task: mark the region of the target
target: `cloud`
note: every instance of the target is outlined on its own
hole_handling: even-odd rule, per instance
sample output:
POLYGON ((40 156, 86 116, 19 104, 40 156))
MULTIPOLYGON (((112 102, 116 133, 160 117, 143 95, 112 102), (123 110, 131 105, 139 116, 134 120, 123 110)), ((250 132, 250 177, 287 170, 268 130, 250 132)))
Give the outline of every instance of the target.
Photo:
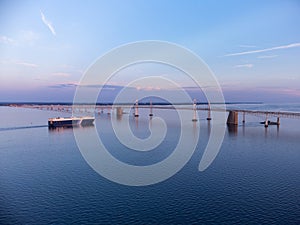
MULTIPOLYGON (((75 82, 69 82, 67 83, 62 83, 50 85, 47 87, 54 88, 70 88, 80 86, 78 87, 85 88, 93 88, 105 90, 110 91, 119 91, 125 88, 124 86, 116 85, 112 85, 104 84, 106 85, 96 84, 90 84, 84 85, 80 84, 80 85, 75 82)), ((131 88, 133 87, 125 87, 127 88, 131 88)))
POLYGON ((50 85, 47 87, 52 88, 60 88, 58 89, 65 88, 72 88, 77 87, 77 84, 73 83, 62 83, 60 84, 50 85))
POLYGON ((298 47, 300 47, 300 43, 295 43, 287 45, 273 47, 271 48, 262 49, 250 51, 246 51, 237 53, 233 53, 224 55, 225 57, 230 56, 237 56, 242 55, 253 54, 258 53, 271 51, 275 50, 286 49, 298 47))
POLYGON ((6 60, 1 60, 0 63, 2 64, 6 64, 19 65, 27 67, 35 68, 39 66, 36 64, 23 61, 6 60))
POLYGON ((255 65, 251 64, 241 64, 239 65, 235 65, 234 68, 251 68, 255 65))
POLYGON ((21 46, 29 44, 31 47, 35 42, 35 41, 39 39, 39 35, 33 31, 31 30, 22 30, 20 31, 19 31, 14 39, 4 35, 0 35, 0 43, 3 43, 8 45, 21 46))
POLYGON ((35 68, 39 66, 36 64, 25 62, 16 62, 15 64, 24 66, 29 67, 35 68))
MULTIPOLYGON (((124 86, 119 85, 115 85, 105 84, 106 85, 98 84, 90 84, 82 85, 81 83, 80 87, 91 88, 95 88, 99 89, 101 88, 103 90, 116 91, 114 90, 119 91, 121 90, 126 87, 124 86)), ((133 87, 128 87, 128 86, 125 88, 131 88, 133 87)))
POLYGON ((298 88, 285 87, 285 88, 281 86, 268 87, 269 86, 265 87, 259 87, 255 89, 260 89, 264 91, 265 92, 273 93, 276 94, 285 95, 300 96, 300 89, 298 88))
POLYGON ((55 29, 54 28, 51 22, 47 20, 45 16, 42 11, 40 11, 42 20, 44 24, 48 27, 54 36, 56 35, 55 29))
POLYGON ((16 41, 6 36, 0 36, 0 42, 6 44, 15 44, 16 42, 16 41))
POLYGON ((53 76, 62 77, 70 77, 71 75, 72 74, 61 72, 55 72, 57 73, 52 73, 53 76))
POLYGON ((256 57, 260 59, 273 58, 278 57, 278 55, 263 55, 261 56, 256 57))
POLYGON ((162 88, 158 86, 138 86, 134 88, 139 91, 141 90, 146 91, 157 91, 162 90, 162 88))

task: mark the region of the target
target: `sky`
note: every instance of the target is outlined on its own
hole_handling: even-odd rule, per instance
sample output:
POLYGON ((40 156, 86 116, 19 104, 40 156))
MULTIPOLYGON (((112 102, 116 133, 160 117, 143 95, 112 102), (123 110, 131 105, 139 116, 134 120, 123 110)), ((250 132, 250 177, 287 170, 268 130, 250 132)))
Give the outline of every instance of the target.
MULTIPOLYGON (((116 47, 133 42, 147 40, 158 40, 171 42, 189 49, 202 59, 214 74, 222 88, 226 101, 293 102, 299 102, 300 96, 300 0, 270 1, 220 1, 214 0, 192 1, 136 1, 132 0, 116 1, 8 1, 0 0, 0 102, 40 102, 44 101, 72 102, 76 88, 85 72, 98 58, 116 47)), ((134 65, 119 72, 118 76, 111 81, 102 100, 113 101, 114 91, 119 90, 131 80, 140 76, 165 76, 180 83, 183 88, 192 85, 178 70, 165 65, 142 64, 144 65, 134 65)), ((135 90, 146 92, 150 89, 160 91, 170 91, 166 85, 144 83, 135 90)))

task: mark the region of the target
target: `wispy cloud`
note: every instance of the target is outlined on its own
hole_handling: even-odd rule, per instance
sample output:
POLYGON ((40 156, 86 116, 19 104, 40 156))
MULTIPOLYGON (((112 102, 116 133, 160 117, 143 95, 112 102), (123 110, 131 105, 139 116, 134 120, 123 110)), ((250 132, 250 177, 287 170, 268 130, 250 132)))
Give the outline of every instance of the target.
POLYGON ((22 30, 17 33, 16 34, 15 38, 12 38, 4 35, 0 35, 0 43, 1 43, 14 46, 24 46, 28 45, 33 46, 35 43, 39 38, 39 34, 31 30, 22 30))
POLYGON ((260 59, 273 58, 278 57, 278 55, 263 55, 261 56, 256 57, 260 59))
POLYGON ((135 90, 141 91, 139 90, 150 91, 155 91, 153 90, 158 91, 162 89, 163 88, 156 86, 142 86, 144 87, 140 86, 134 87, 137 89, 135 90))
POLYGON ((52 73, 53 76, 62 77, 70 77, 71 75, 72 74, 61 72, 55 72, 57 73, 52 73))
POLYGON ((259 89, 265 92, 274 93, 274 94, 287 95, 296 96, 300 96, 300 89, 298 88, 287 87, 277 86, 269 87, 271 86, 265 86, 261 87, 256 87, 256 89, 259 89))
MULTIPOLYGON (((101 88, 103 90, 108 90, 113 91, 117 90, 119 91, 125 87, 125 86, 118 85, 114 85, 106 84, 105 85, 99 84, 88 84, 86 85, 80 85, 80 87, 91 88, 95 88, 99 89, 101 88)), ((131 87, 127 87, 126 88, 133 88, 131 87)))
POLYGON ((255 48, 257 46, 253 45, 239 45, 239 47, 246 48, 255 48))
POLYGON ((295 43, 287 45, 272 47, 273 48, 258 49, 260 50, 247 51, 236 53, 234 53, 223 55, 227 57, 228 56, 237 56, 242 55, 253 54, 258 53, 271 51, 283 49, 287 49, 291 48, 300 47, 300 43, 295 43))
POLYGON ((56 35, 55 29, 54 28, 51 22, 47 20, 45 16, 42 11, 40 11, 42 20, 44 24, 48 27, 54 36, 56 35))
MULTIPOLYGON (((50 88, 73 88, 78 86, 82 88, 90 88, 95 89, 93 88, 99 89, 101 88, 102 90, 111 91, 119 91, 125 88, 124 86, 117 85, 113 85, 105 84, 106 85, 98 84, 87 84, 85 85, 79 84, 76 82, 68 82, 64 83, 60 83, 47 86, 50 88)), ((127 88, 136 89, 132 87, 131 87, 125 87, 127 88)))
POLYGON ((24 62, 20 61, 16 62, 15 63, 15 64, 24 66, 29 67, 35 68, 39 66, 38 65, 33 63, 24 62))
POLYGON ((14 44, 17 42, 11 38, 10 38, 6 36, 2 36, 4 35, 0 36, 0 42, 6 44, 14 44))
POLYGON ((47 86, 50 88, 60 88, 58 89, 67 88, 74 88, 78 85, 74 83, 63 83, 59 84, 56 84, 47 86))
POLYGON ((255 65, 251 64, 241 64, 239 65, 235 65, 234 68, 251 68, 255 65))
POLYGON ((3 64, 15 65, 19 65, 27 67, 35 68, 39 66, 36 64, 24 61, 7 60, 1 60, 0 63, 3 64))

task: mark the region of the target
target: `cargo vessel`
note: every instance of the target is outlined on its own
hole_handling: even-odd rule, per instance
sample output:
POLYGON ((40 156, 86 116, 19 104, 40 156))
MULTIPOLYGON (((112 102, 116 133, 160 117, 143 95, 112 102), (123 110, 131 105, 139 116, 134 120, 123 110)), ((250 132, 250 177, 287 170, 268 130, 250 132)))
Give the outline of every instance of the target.
POLYGON ((67 127, 82 126, 86 126, 93 125, 95 118, 93 117, 58 117, 54 118, 49 118, 48 121, 48 127, 54 128, 55 127, 67 127))

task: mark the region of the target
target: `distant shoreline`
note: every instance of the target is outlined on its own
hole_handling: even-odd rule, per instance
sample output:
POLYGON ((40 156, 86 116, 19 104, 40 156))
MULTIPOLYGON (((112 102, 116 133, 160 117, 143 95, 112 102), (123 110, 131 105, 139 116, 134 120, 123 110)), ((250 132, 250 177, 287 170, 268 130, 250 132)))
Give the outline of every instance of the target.
MULTIPOLYGON (((0 106, 22 105, 73 105, 73 103, 71 102, 0 102, 0 106)), ((152 102, 153 105, 190 105, 193 103, 171 103, 173 104, 166 102, 152 102)), ((239 104, 265 104, 262 102, 225 102, 226 105, 239 104)), ((114 103, 109 102, 106 102, 102 103, 96 103, 96 105, 114 105, 114 103)), ((139 102, 139 105, 150 105, 150 102, 139 102)), ((132 105, 135 103, 119 103, 116 105, 132 105)), ((208 105, 208 102, 198 102, 197 105, 208 105)), ((76 105, 95 105, 92 103, 80 103, 76 105)), ((221 103, 209 103, 212 104, 223 104, 221 103)))

